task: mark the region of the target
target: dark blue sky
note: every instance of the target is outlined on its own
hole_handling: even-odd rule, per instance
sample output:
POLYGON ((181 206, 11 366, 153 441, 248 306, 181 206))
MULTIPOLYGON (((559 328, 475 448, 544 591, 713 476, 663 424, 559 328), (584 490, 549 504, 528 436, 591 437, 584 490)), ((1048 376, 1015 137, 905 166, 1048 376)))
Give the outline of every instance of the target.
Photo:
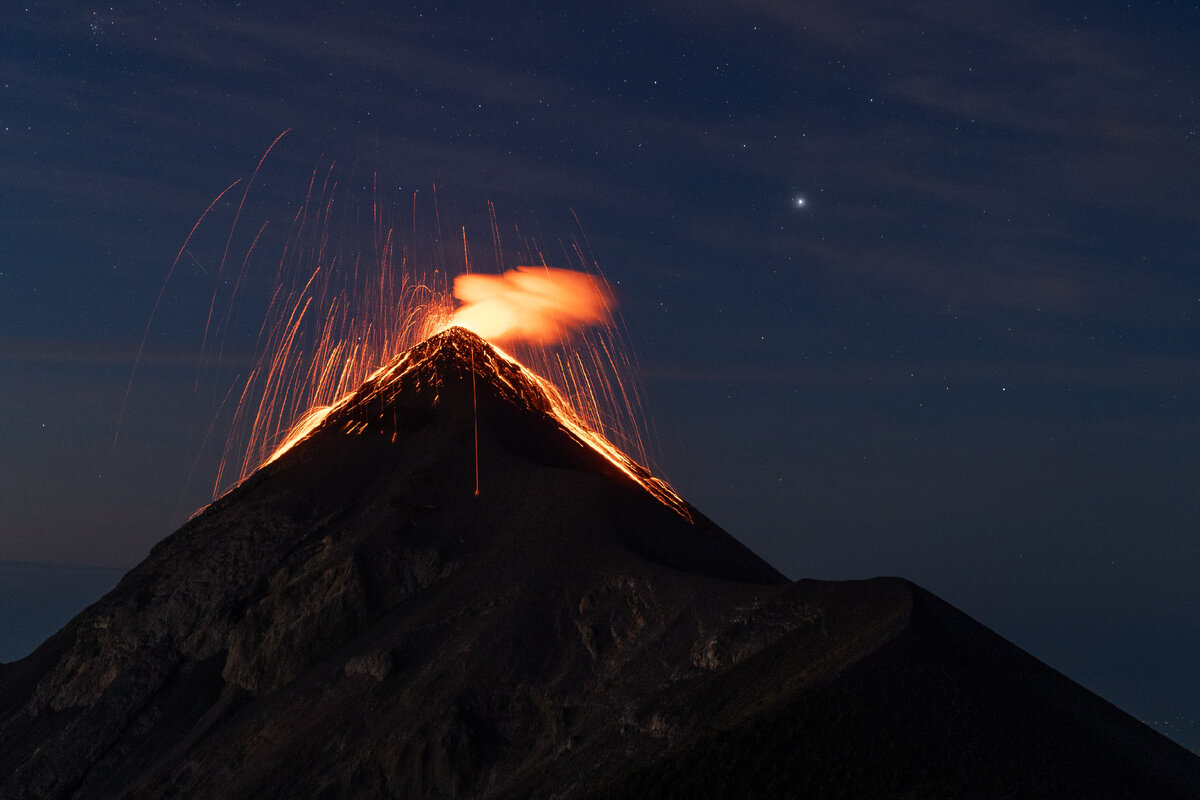
POLYGON ((182 3, 25 3, 5 16, 0 48, 0 560, 130 567, 208 498, 224 433, 217 410, 228 388, 249 366, 257 322, 290 222, 313 172, 333 165, 347 210, 340 235, 359 235, 352 212, 376 198, 400 229, 411 228, 413 191, 422 199, 414 248, 436 263, 441 242, 429 213, 435 183, 443 231, 466 227, 479 252, 489 251, 488 202, 503 228, 537 240, 549 258, 583 229, 595 261, 617 288, 662 472, 694 504, 792 577, 847 578, 896 573, 920 583, 1140 718, 1171 726, 1193 748, 1200 747, 1200 592, 1200 190, 1200 12, 1194 3, 923 5, 746 0, 720 3, 601 3, 582 11, 530 4, 182 3), (218 203, 168 282, 122 415, 131 364, 174 256, 207 206, 233 180, 249 178, 264 150, 286 129, 253 185, 233 247, 238 267, 259 224, 269 221, 218 367, 198 363, 206 318, 234 209, 218 203))

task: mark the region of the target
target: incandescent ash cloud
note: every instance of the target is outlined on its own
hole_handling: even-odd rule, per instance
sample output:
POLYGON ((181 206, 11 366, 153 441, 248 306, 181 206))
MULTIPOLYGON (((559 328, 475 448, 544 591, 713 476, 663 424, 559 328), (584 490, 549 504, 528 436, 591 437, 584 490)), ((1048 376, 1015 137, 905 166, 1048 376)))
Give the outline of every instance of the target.
POLYGON ((537 345, 550 345, 566 339, 572 329, 586 325, 607 324, 614 299, 601 280, 586 273, 561 268, 520 266, 499 275, 471 274, 458 275, 454 280, 453 295, 464 304, 453 315, 450 324, 464 327, 488 340, 499 343, 519 341, 537 345))

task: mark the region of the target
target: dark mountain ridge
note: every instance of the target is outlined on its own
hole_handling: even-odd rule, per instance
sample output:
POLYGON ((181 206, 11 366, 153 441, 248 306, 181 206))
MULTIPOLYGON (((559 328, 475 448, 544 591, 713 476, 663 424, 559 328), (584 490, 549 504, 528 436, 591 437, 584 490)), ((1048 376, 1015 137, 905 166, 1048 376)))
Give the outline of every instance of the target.
POLYGON ((397 357, 299 443, 163 541, 108 594, 22 661, 0 665, 0 798, 293 797, 1200 797, 1200 760, 907 581, 791 582, 685 503, 662 499, 640 473, 597 452, 557 414, 544 386, 472 334, 454 328, 397 357))

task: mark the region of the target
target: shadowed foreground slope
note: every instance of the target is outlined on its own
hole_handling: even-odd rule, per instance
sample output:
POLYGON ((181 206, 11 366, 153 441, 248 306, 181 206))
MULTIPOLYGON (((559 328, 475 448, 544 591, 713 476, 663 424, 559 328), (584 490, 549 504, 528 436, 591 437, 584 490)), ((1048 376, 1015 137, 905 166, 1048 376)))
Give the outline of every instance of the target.
POLYGON ((790 582, 692 509, 672 509, 564 429, 538 385, 475 336, 456 328, 411 349, 336 411, 311 436, 162 542, 108 594, 20 663, 0 665, 0 798, 574 797, 1200 797, 1200 760, 1051 670, 931 595, 903 580, 790 582), (476 422, 480 492, 475 496, 476 422))

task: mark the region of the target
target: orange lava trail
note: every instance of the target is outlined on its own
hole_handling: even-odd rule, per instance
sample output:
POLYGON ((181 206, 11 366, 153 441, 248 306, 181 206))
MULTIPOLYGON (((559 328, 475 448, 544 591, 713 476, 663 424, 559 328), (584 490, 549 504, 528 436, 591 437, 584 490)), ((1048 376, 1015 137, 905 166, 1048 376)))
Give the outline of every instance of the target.
POLYGON ((472 395, 473 403, 474 429, 474 453, 475 475, 475 484, 474 495, 478 497, 480 493, 479 472, 479 450, 478 427, 478 412, 476 388, 475 357, 474 351, 472 348, 471 356, 472 395))
POLYGON ((241 183, 240 177, 214 198, 192 227, 171 264, 161 286, 137 349, 125 391, 114 434, 112 446, 115 450, 126 409, 130 392, 136 371, 142 356, 150 330, 158 309, 175 269, 200 225, 216 205, 232 188, 241 183))
MULTIPOLYGON (((203 356, 207 346, 208 335, 217 296, 220 286, 220 278, 224 268, 235 231, 250 190, 263 164, 273 148, 291 130, 285 128, 267 148, 260 158, 249 180, 246 184, 227 237, 225 247, 217 269, 216 281, 204 329, 199 359, 203 362, 203 356)), ((194 389, 198 390, 200 377, 200 365, 198 365, 194 389)))

